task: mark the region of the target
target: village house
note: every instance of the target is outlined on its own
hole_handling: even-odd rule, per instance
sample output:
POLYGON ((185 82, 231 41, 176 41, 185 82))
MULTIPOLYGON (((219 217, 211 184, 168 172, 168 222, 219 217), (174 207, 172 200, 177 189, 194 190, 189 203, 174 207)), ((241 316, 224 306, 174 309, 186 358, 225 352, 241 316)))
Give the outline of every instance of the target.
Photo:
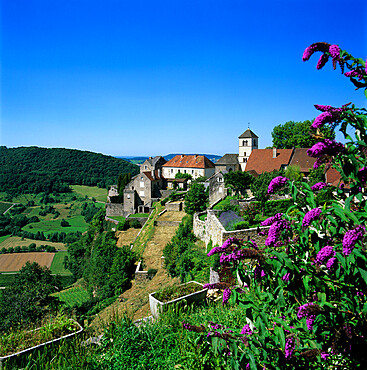
POLYGON ((177 173, 190 174, 194 180, 200 177, 209 177, 213 175, 215 171, 215 164, 206 157, 202 155, 177 155, 170 160, 162 166, 163 176, 165 178, 171 183, 173 178, 174 180, 177 173))

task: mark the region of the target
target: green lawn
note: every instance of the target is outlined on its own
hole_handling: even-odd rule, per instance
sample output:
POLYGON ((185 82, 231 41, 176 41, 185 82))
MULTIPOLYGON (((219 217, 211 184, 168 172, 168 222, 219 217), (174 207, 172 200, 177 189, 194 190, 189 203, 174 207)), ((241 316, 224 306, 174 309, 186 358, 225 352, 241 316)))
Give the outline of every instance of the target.
POLYGON ((128 217, 131 218, 145 218, 149 217, 149 213, 135 213, 137 214, 132 214, 128 217))
POLYGON ((125 217, 121 216, 111 216, 108 218, 121 222, 119 221, 124 221, 125 219, 125 217))
POLYGON ((88 301, 89 300, 89 296, 86 290, 81 287, 73 287, 62 291, 58 293, 52 294, 55 296, 59 298, 62 303, 63 301, 65 305, 68 306, 72 307, 77 304, 81 304, 88 301))
POLYGON ((102 188, 88 186, 76 185, 71 186, 71 187, 75 193, 76 193, 84 197, 87 196, 90 198, 95 198, 97 201, 106 202, 107 196, 107 190, 102 188))
POLYGON ((67 251, 58 251, 55 255, 52 261, 50 269, 53 274, 72 275, 70 271, 65 269, 63 263, 64 259, 67 254, 67 251))

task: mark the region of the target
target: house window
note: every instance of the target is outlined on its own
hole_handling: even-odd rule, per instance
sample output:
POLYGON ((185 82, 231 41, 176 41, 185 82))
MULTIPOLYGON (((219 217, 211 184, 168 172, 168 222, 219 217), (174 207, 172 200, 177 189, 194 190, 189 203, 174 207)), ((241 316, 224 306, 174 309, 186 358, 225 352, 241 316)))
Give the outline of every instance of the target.
POLYGON ((247 161, 247 158, 244 158, 244 163, 248 162, 247 161))
POLYGON ((186 173, 186 169, 185 168, 184 173, 186 173))
POLYGON ((140 185, 141 188, 145 186, 143 180, 142 182, 141 180, 140 185))
POLYGON ((219 189, 219 193, 223 193, 223 188, 221 186, 219 189))
POLYGON ((147 166, 145 164, 145 170, 147 170, 147 166))
POLYGON ((246 156, 246 152, 244 152, 244 156, 246 156))
POLYGON ((142 182, 144 180, 142 176, 141 179, 142 182))
POLYGON ((253 142, 254 144, 252 145, 256 146, 257 145, 256 142, 255 138, 253 142))
POLYGON ((194 174, 194 170, 192 170, 192 174, 194 174))
POLYGON ((177 172, 180 173, 180 169, 178 169, 177 172))
POLYGON ((127 199, 130 199, 130 194, 127 194, 127 199))
POLYGON ((139 194, 141 197, 144 197, 144 191, 140 191, 139 194))

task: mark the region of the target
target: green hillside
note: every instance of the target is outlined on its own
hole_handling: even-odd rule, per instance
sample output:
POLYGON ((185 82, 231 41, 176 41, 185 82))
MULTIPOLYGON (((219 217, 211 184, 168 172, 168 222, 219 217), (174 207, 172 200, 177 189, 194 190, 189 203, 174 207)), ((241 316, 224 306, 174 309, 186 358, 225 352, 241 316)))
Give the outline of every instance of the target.
POLYGON ((70 191, 69 185, 77 185, 98 186, 103 188, 116 182, 120 173, 131 173, 133 176, 139 172, 138 166, 121 159, 97 153, 72 149, 28 147, 8 148, 3 145, 0 149, 0 192, 6 192, 9 198, 23 193, 58 192, 65 192, 70 191))

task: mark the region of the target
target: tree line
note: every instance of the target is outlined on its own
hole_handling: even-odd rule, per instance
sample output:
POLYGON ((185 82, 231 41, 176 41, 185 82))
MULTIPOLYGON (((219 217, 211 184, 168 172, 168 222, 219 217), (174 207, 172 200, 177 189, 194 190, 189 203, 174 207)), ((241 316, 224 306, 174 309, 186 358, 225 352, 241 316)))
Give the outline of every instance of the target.
POLYGON ((57 148, 24 147, 14 148, 8 148, 2 145, 0 148, 0 166, 2 175, 0 178, 0 192, 6 192, 10 198, 23 193, 32 193, 37 194, 43 192, 47 194, 54 192, 60 193, 72 191, 69 185, 81 185, 96 186, 104 188, 109 185, 114 184, 120 173, 131 173, 133 176, 139 172, 139 167, 133 164, 118 158, 101 154, 71 149, 57 148))

